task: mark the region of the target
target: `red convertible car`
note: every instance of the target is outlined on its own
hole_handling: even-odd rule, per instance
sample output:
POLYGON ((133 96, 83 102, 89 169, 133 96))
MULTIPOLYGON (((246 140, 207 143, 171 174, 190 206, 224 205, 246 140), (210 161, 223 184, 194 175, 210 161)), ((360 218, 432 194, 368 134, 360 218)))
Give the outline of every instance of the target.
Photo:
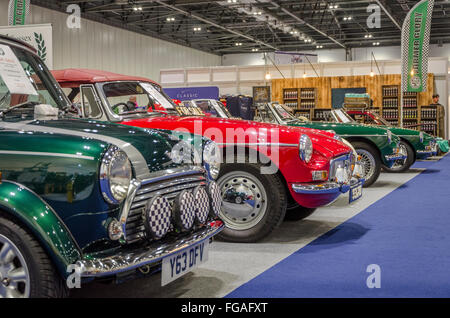
POLYGON ((350 148, 343 143, 332 133, 310 129, 296 128, 246 121, 196 116, 182 117, 176 110, 177 105, 165 94, 160 85, 148 79, 105 72, 80 69, 68 69, 52 72, 73 103, 80 102, 79 113, 82 117, 92 120, 113 122, 136 127, 195 133, 213 139, 220 147, 221 164, 210 171, 215 171, 213 178, 217 180, 224 202, 224 206, 221 216, 227 226, 220 236, 226 240, 236 242, 255 242, 269 235, 285 218, 294 219, 301 219, 309 215, 317 208, 332 203, 343 193, 350 192, 350 202, 361 197, 363 182, 355 172, 356 159, 350 148))

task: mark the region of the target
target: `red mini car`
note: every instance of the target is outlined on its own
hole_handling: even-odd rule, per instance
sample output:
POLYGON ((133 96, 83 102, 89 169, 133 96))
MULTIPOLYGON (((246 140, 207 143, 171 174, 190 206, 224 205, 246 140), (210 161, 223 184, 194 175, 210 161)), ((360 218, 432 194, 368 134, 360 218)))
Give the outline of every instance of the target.
POLYGON ((289 127, 246 121, 195 116, 183 117, 176 110, 177 105, 165 94, 160 85, 148 79, 97 71, 78 69, 69 69, 52 72, 55 77, 72 101, 78 100, 82 103, 81 116, 100 121, 109 121, 137 127, 189 132, 205 136, 215 141, 220 148, 222 162, 212 177, 217 179, 224 201, 222 217, 227 227, 220 236, 224 239, 235 242, 255 242, 269 235, 285 218, 300 219, 310 215, 316 208, 330 204, 342 194, 350 191, 350 200, 357 200, 362 194, 362 180, 352 173, 356 160, 350 148, 343 143, 332 133, 315 130, 289 127))

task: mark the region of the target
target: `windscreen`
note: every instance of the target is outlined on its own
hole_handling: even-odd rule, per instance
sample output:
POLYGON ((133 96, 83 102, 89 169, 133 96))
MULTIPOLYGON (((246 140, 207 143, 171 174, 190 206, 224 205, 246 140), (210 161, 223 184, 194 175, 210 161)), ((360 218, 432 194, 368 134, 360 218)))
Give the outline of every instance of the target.
POLYGON ((59 108, 63 108, 69 105, 68 101, 63 92, 50 73, 41 59, 26 50, 15 47, 0 44, 0 111, 4 111, 22 105, 32 107, 37 104, 47 104, 59 108))

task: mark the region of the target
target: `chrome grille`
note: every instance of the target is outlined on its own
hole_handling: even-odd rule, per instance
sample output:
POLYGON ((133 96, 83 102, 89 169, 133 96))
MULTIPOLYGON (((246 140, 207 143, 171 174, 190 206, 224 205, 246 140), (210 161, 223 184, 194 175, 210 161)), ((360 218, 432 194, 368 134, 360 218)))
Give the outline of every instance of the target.
POLYGON ((126 237, 127 243, 132 243, 144 238, 145 236, 145 230, 142 217, 143 210, 150 199, 156 196, 162 196, 167 198, 172 204, 174 198, 181 192, 184 190, 193 190, 199 186, 206 187, 206 180, 204 174, 200 172, 194 174, 190 173, 183 176, 177 175, 171 178, 169 177, 161 181, 152 182, 152 180, 144 181, 141 186, 137 191, 133 201, 131 205, 126 224, 126 237))
POLYGON ((352 156, 353 155, 350 154, 342 156, 333 159, 330 163, 329 180, 330 181, 334 182, 335 181, 337 168, 342 165, 344 166, 346 171, 348 175, 348 180, 351 180, 352 174, 352 156))

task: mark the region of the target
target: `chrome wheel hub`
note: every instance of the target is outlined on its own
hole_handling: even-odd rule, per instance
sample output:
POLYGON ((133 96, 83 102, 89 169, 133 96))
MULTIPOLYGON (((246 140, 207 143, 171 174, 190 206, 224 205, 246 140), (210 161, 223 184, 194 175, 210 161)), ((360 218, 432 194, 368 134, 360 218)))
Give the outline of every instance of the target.
POLYGON ((372 154, 369 152, 365 150, 361 149, 356 149, 358 155, 361 156, 361 163, 363 175, 364 180, 369 180, 373 175, 375 173, 376 161, 372 154))
POLYGON ((244 172, 240 171, 227 174, 219 179, 218 183, 224 203, 223 211, 220 216, 225 222, 228 227, 235 230, 246 230, 251 228, 261 221, 266 212, 267 206, 267 194, 261 182, 254 176, 244 172))
POLYGON ((0 234, 0 298, 26 298, 30 296, 30 276, 23 256, 19 249, 6 237, 0 234))
MULTIPOLYGON (((400 169, 406 164, 407 160, 407 158, 403 159, 396 160, 394 164, 391 169, 396 170, 396 169, 400 169)), ((407 155, 407 150, 406 146, 402 143, 401 142, 399 146, 401 154, 407 155)))

